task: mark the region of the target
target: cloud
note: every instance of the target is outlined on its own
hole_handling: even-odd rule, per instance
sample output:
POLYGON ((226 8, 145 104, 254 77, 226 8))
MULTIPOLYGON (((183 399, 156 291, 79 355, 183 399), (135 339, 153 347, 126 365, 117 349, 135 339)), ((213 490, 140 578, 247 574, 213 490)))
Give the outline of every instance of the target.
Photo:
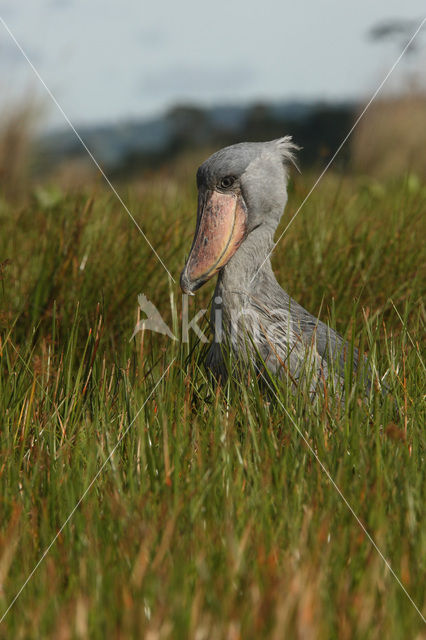
POLYGON ((1 17, 6 21, 16 15, 17 11, 16 5, 10 2, 10 0, 0 0, 0 7, 1 17))
MULTIPOLYGON (((10 69, 11 67, 22 66, 28 66, 28 63, 22 53, 11 39, 9 35, 6 33, 8 40, 4 39, 0 42, 0 67, 10 69)), ((29 59, 35 64, 39 61, 39 56, 33 48, 26 46, 25 51, 29 59)))
POLYGON ((144 46, 149 47, 161 45, 165 42, 166 38, 164 33, 158 30, 152 29, 138 29, 137 34, 137 38, 139 42, 144 46))
POLYGON ((153 96, 158 97, 173 94, 184 94, 197 92, 201 94, 209 94, 213 92, 218 92, 243 89, 251 85, 255 77, 254 72, 246 67, 237 66, 222 68, 209 67, 207 68, 191 66, 178 66, 161 70, 157 73, 148 75, 144 79, 142 86, 143 91, 153 96))
POLYGON ((74 3, 70 0, 49 0, 51 1, 47 4, 48 8, 60 9, 72 7, 74 3))

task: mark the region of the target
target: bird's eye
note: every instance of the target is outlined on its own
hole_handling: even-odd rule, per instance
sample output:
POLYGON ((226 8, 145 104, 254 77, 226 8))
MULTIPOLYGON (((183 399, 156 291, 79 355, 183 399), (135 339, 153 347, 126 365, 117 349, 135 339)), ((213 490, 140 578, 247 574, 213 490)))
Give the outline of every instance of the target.
POLYGON ((223 178, 222 178, 220 182, 220 187, 224 189, 228 189, 229 188, 233 185, 235 181, 235 177, 231 176, 227 176, 223 178))

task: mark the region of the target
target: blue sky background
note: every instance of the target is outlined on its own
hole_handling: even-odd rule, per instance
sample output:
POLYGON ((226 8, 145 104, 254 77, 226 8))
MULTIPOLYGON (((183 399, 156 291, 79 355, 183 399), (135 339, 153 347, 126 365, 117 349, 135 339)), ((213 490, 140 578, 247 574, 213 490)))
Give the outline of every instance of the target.
MULTIPOLYGON (((374 90, 396 58, 404 40, 374 43, 366 37, 370 28, 382 20, 398 18, 420 22, 426 13, 425 0, 358 0, 352 3, 340 0, 281 1, 217 0, 212 4, 193 0, 144 2, 135 0, 31 0, 24 4, 11 0, 0 0, 0 13, 72 121, 77 124, 105 122, 156 115, 177 102, 195 102, 206 105, 221 103, 242 103, 255 100, 340 99, 365 98, 374 90)), ((20 52, 0 23, 0 108, 25 94, 38 94, 46 105, 44 121, 49 127, 62 124, 62 117, 49 102, 20 52)), ((426 34, 424 28, 418 37, 419 50, 403 61, 393 77, 390 88, 398 88, 409 70, 426 68, 426 34)))

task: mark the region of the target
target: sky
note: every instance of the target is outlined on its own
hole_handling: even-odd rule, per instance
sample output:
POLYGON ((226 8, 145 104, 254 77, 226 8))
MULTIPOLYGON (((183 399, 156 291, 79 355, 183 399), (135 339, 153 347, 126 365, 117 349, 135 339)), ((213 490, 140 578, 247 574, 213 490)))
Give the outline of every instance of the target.
MULTIPOLYGON (((374 43, 368 36, 370 28, 385 20, 398 19, 413 20, 413 30, 426 14, 425 0, 359 0, 351 2, 344 0, 216 0, 212 3, 188 0, 27 0, 25 5, 14 0, 0 0, 0 14, 72 122, 81 125, 157 116, 175 104, 194 103, 209 106, 216 104, 243 104, 249 102, 323 99, 327 100, 368 99, 398 56, 404 43, 402 38, 374 43)), ((43 122, 46 127, 60 126, 64 119, 50 100, 25 59, 0 21, 0 109, 13 104, 24 96, 36 96, 43 107, 43 122)), ((409 70, 426 68, 426 24, 417 38, 418 51, 403 59, 393 75, 389 88, 400 87, 409 70)))

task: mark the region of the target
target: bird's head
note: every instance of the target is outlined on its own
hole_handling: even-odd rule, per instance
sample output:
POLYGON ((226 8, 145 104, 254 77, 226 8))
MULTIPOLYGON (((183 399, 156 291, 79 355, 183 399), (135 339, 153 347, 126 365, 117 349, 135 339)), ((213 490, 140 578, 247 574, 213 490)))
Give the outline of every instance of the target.
POLYGON ((287 168, 289 163, 294 161, 294 154, 298 147, 291 141, 291 137, 287 137, 263 143, 242 143, 227 147, 215 153, 200 166, 197 173, 198 205, 196 228, 190 253, 181 276, 181 287, 183 292, 192 294, 226 265, 250 233, 261 225, 267 226, 272 234, 276 229, 287 200, 287 168))

